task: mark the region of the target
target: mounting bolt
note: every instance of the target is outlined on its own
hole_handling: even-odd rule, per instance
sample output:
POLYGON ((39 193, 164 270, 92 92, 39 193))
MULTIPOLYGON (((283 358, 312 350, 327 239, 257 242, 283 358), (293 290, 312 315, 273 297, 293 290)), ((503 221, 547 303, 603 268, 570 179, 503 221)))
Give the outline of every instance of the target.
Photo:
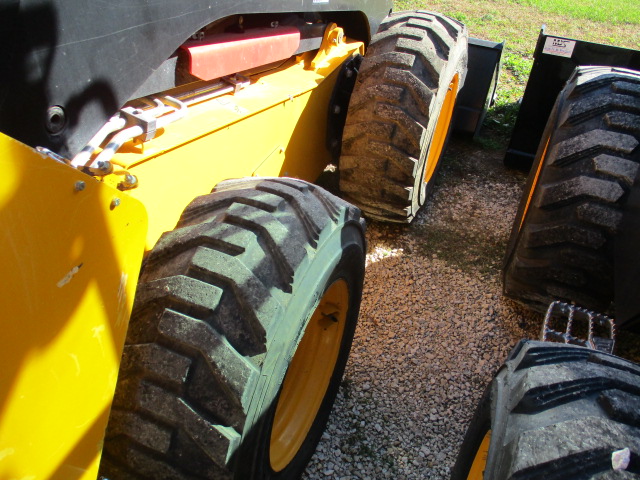
POLYGON ((349 69, 346 70, 345 74, 347 78, 352 78, 353 76, 353 70, 349 68, 349 69))
POLYGON ((75 191, 79 191, 77 192, 83 191, 86 187, 86 185, 84 181, 76 181, 74 187, 75 191))
POLYGON ((97 168, 100 172, 100 174, 106 174, 104 175, 111 173, 111 172, 113 168, 111 162, 107 161, 99 161, 97 164, 97 168))
POLYGON ((333 108, 333 113, 337 115, 338 113, 339 115, 341 111, 341 107, 339 105, 335 105, 333 108))
POLYGON ((120 198, 116 197, 112 200, 110 207, 112 210, 119 206, 121 202, 120 198))
POLYGON ((138 186, 138 180, 136 176, 131 174, 126 174, 123 180, 118 184, 118 188, 122 190, 132 189, 138 186))

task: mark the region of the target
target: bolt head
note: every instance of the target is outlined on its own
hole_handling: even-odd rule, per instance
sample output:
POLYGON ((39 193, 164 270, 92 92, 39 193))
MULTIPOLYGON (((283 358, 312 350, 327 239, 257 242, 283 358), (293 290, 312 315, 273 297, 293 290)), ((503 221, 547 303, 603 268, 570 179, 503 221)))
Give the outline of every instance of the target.
POLYGON ((116 197, 114 199, 113 197, 110 207, 112 210, 119 206, 121 202, 120 198, 116 197))
POLYGON ((86 187, 86 185, 84 181, 76 181, 74 187, 75 191, 83 191, 86 187))

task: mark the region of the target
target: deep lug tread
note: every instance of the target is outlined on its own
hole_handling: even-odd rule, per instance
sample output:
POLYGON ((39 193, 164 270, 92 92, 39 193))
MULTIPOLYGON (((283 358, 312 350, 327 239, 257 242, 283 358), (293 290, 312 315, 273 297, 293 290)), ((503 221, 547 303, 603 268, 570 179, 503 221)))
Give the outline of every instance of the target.
POLYGON ((520 356, 514 367, 515 371, 536 366, 585 361, 590 355, 590 351, 583 349, 567 349, 563 347, 554 347, 550 346, 549 348, 529 348, 527 356, 520 356))
POLYGON ((285 183, 280 184, 275 182, 272 184, 258 187, 260 190, 277 195, 290 202, 294 205, 295 210, 306 233, 309 244, 313 247, 316 247, 320 232, 324 227, 324 219, 316 218, 314 214, 317 210, 315 208, 309 209, 303 208, 303 192, 291 187, 289 184, 285 183))
POLYGON ((171 429, 149 420, 134 412, 122 411, 115 409, 110 416, 111 425, 109 435, 111 437, 116 437, 120 435, 131 436, 141 446, 162 454, 167 452, 170 447, 172 435, 171 429))
POLYGON ((304 246, 295 246, 299 248, 284 251, 280 246, 285 242, 288 236, 288 230, 280 223, 261 210, 251 206, 234 204, 229 210, 229 214, 226 218, 226 222, 248 229, 261 239, 267 250, 267 256, 275 265, 281 279, 279 285, 285 292, 290 292, 293 279, 294 270, 293 266, 298 264, 304 256, 304 246), (293 258, 288 258, 289 254, 293 258))
MULTIPOLYGON (((243 323, 248 329, 247 339, 256 338, 262 343, 272 319, 280 313, 282 307, 270 296, 269 291, 255 275, 236 257, 231 257, 220 252, 203 247, 198 247, 192 259, 189 271, 190 276, 214 284, 218 284, 232 290, 237 304, 242 311, 243 323)), ((225 312, 228 316, 230 312, 225 312)))
POLYGON ((635 364, 611 355, 577 346, 522 340, 510 355, 490 385, 469 428, 453 472, 452 480, 466 479, 469 467, 469 452, 476 452, 485 431, 491 429, 491 441, 483 477, 495 480, 520 479, 568 479, 636 478, 640 471, 637 459, 640 452, 640 368, 635 364), (632 461, 626 471, 613 471, 611 454, 626 447, 631 450, 632 461))
POLYGON ((637 395, 633 395, 625 391, 613 389, 603 393, 598 399, 598 403, 606 412, 609 418, 636 428, 640 428, 640 399, 637 395))
POLYGON ((574 401, 583 397, 604 391, 617 389, 630 388, 640 394, 640 390, 627 387, 621 382, 601 377, 591 376, 587 378, 555 383, 538 387, 530 387, 526 394, 519 401, 512 411, 516 413, 523 413, 532 414, 574 401))
MULTIPOLYGON (((222 181, 211 194, 196 198, 185 211, 175 231, 165 234, 148 257, 141 276, 128 332, 101 468, 105 475, 120 478, 220 479, 233 477, 237 463, 232 455, 242 443, 248 421, 259 422, 252 409, 268 400, 253 392, 258 384, 273 373, 273 357, 268 357, 267 346, 284 342, 277 336, 293 329, 281 327, 297 277, 305 279, 315 255, 323 248, 336 249, 335 234, 347 229, 364 244, 364 226, 358 209, 311 184, 293 179, 253 179, 222 181)), ((282 373, 274 381, 281 381, 282 373)))
POLYGON ((392 14, 382 23, 365 56, 350 103, 343 139, 342 155, 340 161, 340 187, 348 200, 354 202, 371 218, 403 223, 410 223, 426 198, 427 188, 422 181, 425 160, 430 140, 449 82, 457 72, 460 76, 462 86, 466 70, 467 31, 461 24, 434 13, 421 11, 392 14), (405 195, 389 195, 387 191, 396 189, 396 185, 389 185, 401 181, 405 195))
POLYGON ((553 165, 563 166, 585 157, 602 152, 611 152, 620 156, 633 154, 632 153, 640 143, 632 134, 608 131, 604 129, 595 129, 560 142, 551 150, 551 155, 556 159, 549 163, 553 165))
POLYGON ((626 191, 618 184, 611 184, 611 182, 605 179, 594 178, 586 176, 579 176, 562 182, 541 186, 541 190, 539 201, 535 203, 541 207, 548 208, 569 203, 578 202, 585 198, 592 198, 607 203, 614 203, 618 201, 626 191))
POLYGON ((207 360, 210 365, 215 366, 214 370, 226 383, 230 390, 239 398, 249 382, 256 369, 254 365, 241 355, 222 337, 204 322, 166 309, 158 325, 158 330, 166 337, 189 349, 197 349, 198 353, 207 360))
POLYGON ((139 443, 127 437, 120 437, 117 442, 109 442, 105 444, 101 464, 102 468, 107 468, 112 478, 131 480, 165 478, 191 480, 201 480, 205 477, 195 475, 167 464, 160 459, 152 452, 141 447, 139 443))
POLYGON ((614 239, 620 228, 624 208, 640 165, 640 74, 627 70, 605 67, 581 67, 558 97, 553 117, 548 122, 545 138, 535 160, 543 163, 535 183, 537 165, 532 168, 528 184, 532 192, 525 192, 512 232, 504 268, 504 293, 540 312, 558 295, 560 300, 578 303, 591 310, 609 311, 613 298, 612 288, 614 239), (558 272, 567 271, 564 279, 558 272), (528 198, 532 198, 526 210, 525 206, 528 198), (565 256, 568 247, 572 255, 565 256), (547 141, 546 156, 542 158, 547 141), (580 277, 587 280, 574 281, 580 277))
POLYGON ((130 344, 125 346, 120 368, 121 378, 134 377, 146 378, 172 389, 178 390, 185 381, 192 363, 192 359, 155 343, 142 343, 140 344, 130 344))
MULTIPOLYGON (((568 121, 574 125, 602 115, 608 112, 633 112, 637 113, 640 109, 640 99, 635 98, 631 95, 614 93, 609 95, 595 96, 591 96, 580 99, 571 105, 569 113, 568 121)), ((612 85, 613 92, 615 90, 612 85)))

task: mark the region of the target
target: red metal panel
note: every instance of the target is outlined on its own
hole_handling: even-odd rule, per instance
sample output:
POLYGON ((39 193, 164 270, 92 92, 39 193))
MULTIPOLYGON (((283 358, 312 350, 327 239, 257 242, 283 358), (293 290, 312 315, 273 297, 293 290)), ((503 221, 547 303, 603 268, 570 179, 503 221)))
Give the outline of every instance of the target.
POLYGON ((294 27, 282 26, 284 27, 254 29, 241 33, 232 33, 217 35, 214 41, 207 40, 188 42, 181 47, 190 54, 190 74, 204 80, 209 80, 289 58, 296 52, 300 43, 300 31, 294 27))

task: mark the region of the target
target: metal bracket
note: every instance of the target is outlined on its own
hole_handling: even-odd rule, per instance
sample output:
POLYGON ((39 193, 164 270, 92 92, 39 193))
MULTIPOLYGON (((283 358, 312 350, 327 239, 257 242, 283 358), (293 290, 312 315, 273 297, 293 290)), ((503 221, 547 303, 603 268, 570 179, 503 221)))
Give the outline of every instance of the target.
POLYGON ((331 50, 344 42, 344 38, 345 38, 343 29, 339 27, 334 23, 330 23, 327 27, 319 50, 315 57, 311 62, 310 67, 313 70, 319 67, 330 55, 331 50))
POLYGON ((614 319, 602 314, 590 311, 577 306, 554 300, 549 306, 544 319, 541 337, 541 341, 552 341, 578 345, 607 353, 613 353, 615 345, 616 328, 614 319), (576 330, 581 334, 586 334, 586 339, 576 336, 576 330), (598 336, 603 330, 607 337, 598 336), (565 328, 557 328, 563 324, 565 328))
POLYGON ((234 93, 236 93, 240 90, 250 85, 250 78, 246 77, 239 74, 234 74, 234 75, 223 77, 223 80, 230 84, 234 87, 234 93))
MULTIPOLYGON (((154 139, 158 129, 182 118, 187 114, 187 104, 169 96, 165 96, 161 99, 144 100, 152 108, 146 109, 130 107, 125 107, 120 110, 119 114, 111 118, 79 153, 72 160, 71 165, 82 169, 89 174, 98 176, 110 174, 113 170, 111 159, 124 143, 137 138, 143 142, 154 139), (111 133, 115 133, 103 150, 92 160, 93 153, 111 133)), ((133 188, 138 182, 123 182, 122 188, 133 188)))
POLYGON ((147 142, 155 137, 157 130, 157 118, 154 113, 149 110, 144 110, 132 107, 125 107, 120 110, 120 113, 126 121, 126 127, 137 126, 142 127, 143 133, 139 137, 142 142, 147 142))

